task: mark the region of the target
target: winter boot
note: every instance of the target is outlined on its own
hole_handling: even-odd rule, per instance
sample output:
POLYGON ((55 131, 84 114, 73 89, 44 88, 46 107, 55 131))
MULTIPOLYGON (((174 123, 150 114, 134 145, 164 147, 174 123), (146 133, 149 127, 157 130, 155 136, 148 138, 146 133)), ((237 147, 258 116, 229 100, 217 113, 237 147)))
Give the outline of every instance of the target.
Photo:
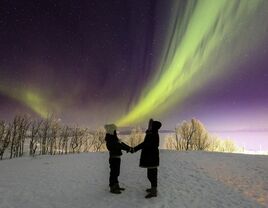
POLYGON ((150 193, 152 189, 153 188, 150 188, 146 189, 146 192, 150 193))
POLYGON ((118 188, 117 184, 114 185, 110 187, 110 192, 114 194, 121 194, 121 192, 118 188))
POLYGON ((121 187, 120 188, 119 184, 116 184, 116 188, 121 191, 124 191, 126 189, 121 187))
POLYGON ((146 198, 150 198, 158 196, 157 195, 157 187, 152 187, 150 191, 145 197, 146 198))
POLYGON ((119 186, 119 190, 122 191, 126 190, 125 189, 125 188, 119 186))

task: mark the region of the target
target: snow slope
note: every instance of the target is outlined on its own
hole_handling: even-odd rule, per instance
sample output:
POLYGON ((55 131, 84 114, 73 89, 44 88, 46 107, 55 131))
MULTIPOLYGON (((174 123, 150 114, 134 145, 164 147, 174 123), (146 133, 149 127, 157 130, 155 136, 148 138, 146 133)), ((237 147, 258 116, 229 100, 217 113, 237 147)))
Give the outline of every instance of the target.
POLYGON ((145 190, 149 185, 146 176, 146 170, 138 167, 140 153, 132 154, 124 154, 122 158, 120 182, 127 190, 120 195, 109 194, 108 183, 109 168, 108 163, 108 152, 58 156, 41 156, 34 158, 22 158, 0 161, 0 208, 93 208, 102 207, 113 208, 138 207, 171 208, 198 207, 202 208, 219 207, 231 208, 240 207, 268 207, 268 156, 262 156, 216 153, 196 152, 175 152, 163 150, 160 154, 159 183, 159 194, 157 198, 145 199, 145 190))

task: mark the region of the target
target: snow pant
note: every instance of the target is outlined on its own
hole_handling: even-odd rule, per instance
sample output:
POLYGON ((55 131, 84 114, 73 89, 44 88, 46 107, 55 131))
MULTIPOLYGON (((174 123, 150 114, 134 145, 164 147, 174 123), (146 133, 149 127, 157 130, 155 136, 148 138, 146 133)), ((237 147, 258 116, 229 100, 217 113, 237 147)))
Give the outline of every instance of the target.
POLYGON ((110 187, 114 186, 114 185, 119 183, 118 181, 118 177, 120 174, 120 168, 121 158, 109 158, 110 170, 109 185, 110 187))
POLYGON ((157 187, 157 177, 158 169, 156 168, 147 168, 147 177, 149 180, 151 184, 151 187, 157 187))

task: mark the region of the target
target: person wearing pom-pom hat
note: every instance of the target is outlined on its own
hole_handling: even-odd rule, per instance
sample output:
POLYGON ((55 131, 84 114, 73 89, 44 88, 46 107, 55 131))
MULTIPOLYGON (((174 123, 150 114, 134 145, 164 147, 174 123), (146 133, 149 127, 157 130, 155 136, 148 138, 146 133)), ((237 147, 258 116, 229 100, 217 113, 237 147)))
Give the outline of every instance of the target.
POLYGON ((128 145, 122 142, 118 139, 117 134, 116 132, 117 128, 115 124, 108 124, 104 126, 104 127, 106 131, 105 142, 106 140, 106 146, 109 151, 109 155, 110 173, 109 182, 110 192, 116 194, 120 194, 120 192, 126 189, 120 187, 119 184, 118 178, 120 174, 120 168, 122 151, 120 150, 126 150, 124 151, 128 152, 132 149, 128 145))

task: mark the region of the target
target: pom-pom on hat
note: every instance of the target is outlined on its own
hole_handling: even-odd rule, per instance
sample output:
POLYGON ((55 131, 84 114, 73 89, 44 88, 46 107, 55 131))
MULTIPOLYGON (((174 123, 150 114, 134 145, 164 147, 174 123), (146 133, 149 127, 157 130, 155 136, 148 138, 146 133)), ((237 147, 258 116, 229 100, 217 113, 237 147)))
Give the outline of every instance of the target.
POLYGON ((106 124, 104 127, 106 131, 107 134, 111 134, 111 135, 115 133, 113 132, 117 130, 117 126, 114 124, 106 124))

